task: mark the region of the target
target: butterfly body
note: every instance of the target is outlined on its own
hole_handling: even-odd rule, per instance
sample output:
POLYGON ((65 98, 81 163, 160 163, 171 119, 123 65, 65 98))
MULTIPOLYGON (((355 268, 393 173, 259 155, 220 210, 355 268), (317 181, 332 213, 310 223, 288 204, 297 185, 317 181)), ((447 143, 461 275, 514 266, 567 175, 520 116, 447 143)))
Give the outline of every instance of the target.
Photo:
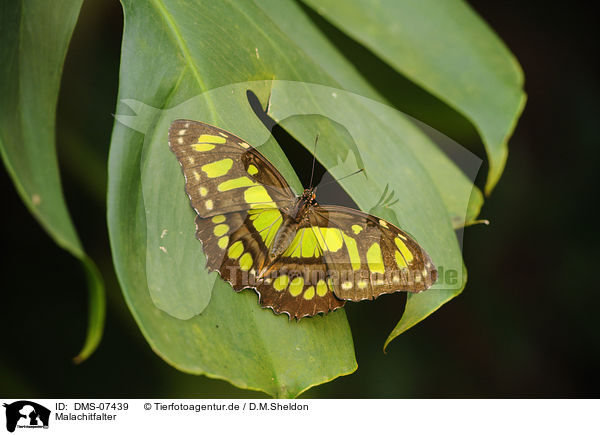
POLYGON ((284 216, 282 224, 275 235, 273 242, 269 250, 269 260, 274 261, 282 254, 283 254, 292 242, 297 232, 299 224, 308 220, 308 215, 311 207, 317 206, 314 189, 306 189, 302 195, 298 197, 297 201, 289 211, 284 211, 284 216))
POLYGON ((321 206, 316 202, 315 188, 307 189, 297 197, 282 176, 259 151, 231 133, 210 125, 190 120, 176 120, 170 125, 169 144, 181 164, 186 181, 186 191, 196 212, 196 236, 202 243, 207 259, 207 269, 216 271, 238 291, 248 287, 256 289, 261 305, 296 318, 332 311, 343 306, 346 300, 359 301, 398 291, 420 292, 429 288, 437 278, 437 271, 428 255, 408 234, 386 221, 358 210, 337 206, 321 206))

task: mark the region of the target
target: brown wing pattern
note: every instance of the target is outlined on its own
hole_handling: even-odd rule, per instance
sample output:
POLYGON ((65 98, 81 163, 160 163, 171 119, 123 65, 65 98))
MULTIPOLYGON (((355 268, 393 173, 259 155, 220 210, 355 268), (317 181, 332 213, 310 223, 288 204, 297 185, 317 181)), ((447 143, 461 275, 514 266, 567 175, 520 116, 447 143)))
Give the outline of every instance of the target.
POLYGON ((206 217, 253 208, 288 208, 295 200, 295 196, 286 181, 262 154, 238 137, 214 126, 191 120, 175 120, 171 125, 169 131, 169 145, 182 167, 185 178, 186 191, 190 199, 192 206, 201 217, 206 217))
POLYGON ((320 258, 313 257, 298 261, 286 261, 282 257, 275 263, 273 271, 259 281, 256 288, 262 306, 272 308, 275 313, 286 313, 292 318, 298 319, 308 316, 313 316, 319 313, 325 313, 344 307, 345 301, 338 299, 332 291, 331 281, 327 279, 327 267, 320 258))
POLYGON ((247 212, 242 211, 238 212, 232 212, 222 215, 217 215, 208 218, 196 217, 196 236, 202 243, 207 262, 206 267, 212 271, 218 271, 223 279, 229 282, 236 291, 241 291, 244 287, 256 287, 256 277, 265 259, 266 248, 259 233, 251 230, 247 212))
POLYGON ((339 299, 357 301, 375 298, 382 294, 400 291, 418 292, 428 289, 437 279, 437 271, 430 257, 409 235, 387 221, 360 211, 338 206, 318 206, 311 210, 309 217, 310 223, 323 252, 323 256, 333 283, 333 291, 339 299))

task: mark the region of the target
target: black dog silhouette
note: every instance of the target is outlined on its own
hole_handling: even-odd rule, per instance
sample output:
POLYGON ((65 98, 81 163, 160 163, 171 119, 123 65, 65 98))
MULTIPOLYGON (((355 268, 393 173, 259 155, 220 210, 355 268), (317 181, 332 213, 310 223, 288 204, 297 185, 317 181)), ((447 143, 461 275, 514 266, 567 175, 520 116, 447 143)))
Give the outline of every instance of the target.
POLYGON ((20 401, 17 401, 10 404, 2 404, 6 409, 6 424, 8 432, 14 432, 17 424, 20 418, 25 417, 30 419, 30 425, 34 426, 38 425, 38 417, 42 422, 43 426, 48 426, 51 412, 50 410, 34 402, 24 400, 20 401), (26 415, 24 415, 19 412, 26 406, 30 406, 35 410, 26 415))

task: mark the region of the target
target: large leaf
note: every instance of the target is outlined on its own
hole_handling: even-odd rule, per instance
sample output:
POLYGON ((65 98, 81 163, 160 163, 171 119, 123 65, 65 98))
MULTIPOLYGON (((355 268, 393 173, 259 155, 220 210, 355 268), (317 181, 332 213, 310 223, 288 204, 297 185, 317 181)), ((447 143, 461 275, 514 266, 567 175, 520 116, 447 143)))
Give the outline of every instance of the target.
POLYGON ((508 49, 467 4, 460 0, 429 0, 413 1, 381 0, 374 7, 373 2, 365 0, 302 0, 340 29, 363 44, 404 75, 466 116, 478 130, 485 145, 489 160, 489 171, 485 191, 490 192, 501 176, 508 153, 507 143, 525 103, 525 95, 522 89, 523 75, 518 63, 508 49))
POLYGON ((465 211, 472 186, 433 143, 400 114, 382 104, 341 90, 337 75, 343 71, 342 65, 321 66, 311 55, 326 45, 317 37, 310 49, 297 45, 261 8, 250 2, 204 2, 200 4, 176 1, 145 3, 124 1, 125 21, 119 95, 122 102, 113 133, 109 165, 108 222, 114 261, 124 295, 144 335, 157 353, 181 370, 225 379, 238 386, 260 390, 275 396, 294 396, 313 385, 353 371, 356 366, 350 332, 343 311, 294 323, 258 306, 256 294, 248 290, 237 295, 228 285, 206 273, 201 245, 194 237, 194 215, 183 189, 184 180, 174 156, 168 151, 167 130, 172 119, 186 117, 212 123, 235 133, 262 150, 298 192, 301 187, 287 159, 254 114, 246 98, 246 89, 255 92, 267 112, 311 149, 317 128, 326 146, 318 148, 317 158, 337 177, 365 165, 366 178, 347 179, 342 185, 362 209, 378 207, 373 200, 389 189, 402 201, 380 212, 416 236, 438 265, 457 271, 461 278, 455 286, 440 285, 429 293, 437 295, 431 303, 419 306, 421 318, 462 289, 462 260, 452 225, 451 212, 465 211), (434 175, 443 168, 463 195, 454 203, 434 175))
POLYGON ((35 217, 57 244, 82 261, 88 278, 89 298, 89 323, 86 341, 75 361, 80 361, 88 357, 98 345, 102 334, 105 308, 104 289, 100 275, 94 264, 85 254, 70 218, 62 192, 55 146, 55 112, 62 69, 67 47, 78 16, 82 0, 51 2, 41 0, 2 2, 0 17, 0 64, 0 148, 3 161, 24 203, 35 217))
MULTIPOLYGON (((435 134, 432 129, 406 115, 393 111, 387 111, 386 123, 391 129, 400 124, 403 131, 406 144, 412 148, 413 152, 421 154, 418 160, 425 161, 435 158, 436 164, 425 166, 441 195, 455 227, 461 227, 475 221, 483 202, 483 196, 473 182, 482 161, 445 136, 442 141, 452 149, 451 153, 456 161, 460 161, 463 170, 469 170, 468 177, 429 140, 420 140, 421 135, 414 133, 416 129, 408 127, 405 119, 408 118, 427 132, 435 134), (465 203, 465 192, 472 192, 468 207, 465 203)), ((383 103, 387 101, 386 95, 379 93, 366 78, 359 74, 354 65, 342 54, 310 19, 294 0, 257 0, 256 2, 278 27, 283 32, 308 56, 338 82, 344 89, 383 103)))
MULTIPOLYGON (((143 136, 117 123, 113 134, 109 165, 108 219, 115 266, 127 301, 146 338, 157 353, 181 370, 225 379, 237 386, 265 391, 274 396, 295 396, 308 387, 351 372, 356 368, 351 336, 343 311, 297 323, 259 307, 256 294, 250 291, 237 294, 219 279, 212 289, 205 271, 201 245, 194 237, 193 214, 183 190, 183 179, 175 158, 168 150, 166 135, 169 122, 178 116, 199 117, 205 121, 219 124, 253 140, 249 132, 236 131, 228 122, 227 116, 237 118, 238 126, 256 126, 258 122, 247 105, 234 104, 241 109, 234 113, 210 98, 190 106, 189 113, 183 108, 170 116, 161 112, 154 116, 141 116, 151 121, 143 136), (202 311, 203 300, 198 299, 190 312, 184 312, 180 304, 170 304, 156 295, 153 276, 147 273, 149 263, 148 248, 166 230, 165 240, 175 237, 165 247, 168 254, 188 253, 198 260, 186 270, 170 270, 173 299, 196 291, 210 294, 210 304, 202 311), (169 209, 180 211, 181 215, 173 214, 155 218, 154 214, 169 209), (152 179, 154 156, 158 157, 157 169, 164 171, 152 179), (171 315, 157 307, 157 302, 170 311, 171 315), (166 189, 167 195, 153 194, 166 189), (203 313, 190 318, 194 311, 203 313)), ((259 11, 244 2, 233 5, 212 3, 195 7, 181 2, 159 3, 123 2, 126 19, 121 70, 120 97, 134 98, 156 107, 163 107, 180 102, 205 90, 249 76, 272 76, 275 69, 291 77, 300 77, 292 66, 303 62, 293 62, 280 54, 256 23, 264 20, 259 11), (272 66, 265 65, 257 58, 255 46, 250 43, 258 44, 261 55, 274 60, 272 66), (221 22, 225 29, 215 30, 215 22, 221 22), (242 33, 235 29, 241 26, 249 29, 242 33), (240 39, 246 33, 247 40, 240 39)), ((264 100, 269 90, 254 88, 255 92, 264 100)))

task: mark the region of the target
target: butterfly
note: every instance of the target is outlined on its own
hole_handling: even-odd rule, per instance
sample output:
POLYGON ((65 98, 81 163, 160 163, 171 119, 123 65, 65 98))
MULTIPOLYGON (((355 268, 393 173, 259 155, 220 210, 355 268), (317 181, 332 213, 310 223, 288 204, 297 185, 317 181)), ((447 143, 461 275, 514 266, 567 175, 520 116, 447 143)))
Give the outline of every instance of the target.
POLYGON ((206 266, 210 271, 216 271, 237 291, 252 287, 258 293, 260 305, 297 319, 335 310, 344 306, 346 301, 359 301, 398 291, 419 292, 428 289, 437 279, 437 271, 429 255, 406 233, 387 221, 355 209, 333 205, 319 205, 316 200, 316 188, 310 187, 297 197, 280 173, 258 150, 230 132, 198 121, 180 119, 172 122, 169 131, 169 145, 181 165, 185 180, 185 190, 196 213, 196 237, 201 241, 207 261, 206 266))

